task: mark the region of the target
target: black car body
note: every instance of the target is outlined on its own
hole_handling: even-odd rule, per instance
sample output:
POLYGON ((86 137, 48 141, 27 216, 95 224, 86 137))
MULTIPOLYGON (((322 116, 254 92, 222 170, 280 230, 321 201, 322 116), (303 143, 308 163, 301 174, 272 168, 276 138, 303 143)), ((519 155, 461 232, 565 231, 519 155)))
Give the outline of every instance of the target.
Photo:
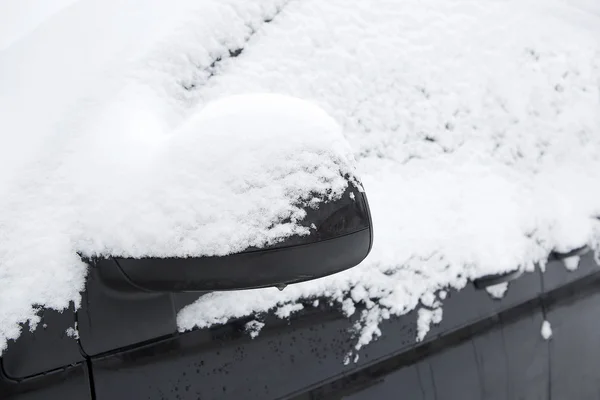
POLYGON ((275 399, 284 398, 311 399, 329 398, 484 399, 596 399, 600 394, 599 349, 600 331, 595 313, 600 307, 600 273, 591 252, 582 257, 578 270, 569 272, 557 257, 547 265, 545 272, 527 273, 511 283, 506 296, 500 301, 471 285, 461 291, 450 293, 444 304, 444 317, 441 323, 433 327, 422 343, 416 343, 416 312, 381 323, 383 335, 357 353, 359 357, 345 364, 344 359, 357 341, 351 330, 353 321, 322 301, 319 307, 307 307, 286 321, 267 314, 263 331, 253 339, 245 330, 245 325, 251 318, 231 321, 224 325, 178 333, 175 320, 177 311, 201 295, 197 293, 147 295, 137 298, 115 298, 98 283, 98 276, 92 272, 82 306, 76 313, 46 310, 38 327, 11 344, 2 359, 1 397, 7 399, 275 399), (539 332, 544 320, 551 322, 554 335, 546 341, 539 332), (77 340, 67 336, 64 331, 76 323, 80 332, 77 340))

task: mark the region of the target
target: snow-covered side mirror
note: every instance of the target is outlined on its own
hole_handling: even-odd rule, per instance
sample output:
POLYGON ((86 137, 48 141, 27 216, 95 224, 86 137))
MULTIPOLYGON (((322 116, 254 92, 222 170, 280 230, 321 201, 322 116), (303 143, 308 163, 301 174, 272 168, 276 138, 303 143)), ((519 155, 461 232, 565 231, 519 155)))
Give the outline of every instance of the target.
POLYGON ((227 290, 285 285, 322 277, 356 266, 367 256, 372 246, 373 231, 368 203, 361 183, 355 173, 353 154, 342 133, 341 127, 319 107, 299 99, 270 94, 232 96, 206 106, 183 127, 171 135, 153 162, 151 175, 129 182, 139 182, 140 187, 132 189, 123 185, 129 196, 114 213, 106 212, 101 214, 116 221, 109 230, 107 220, 90 218, 89 232, 99 232, 100 239, 92 239, 89 250, 81 254, 114 260, 96 263, 97 272, 107 286, 120 291, 154 291, 158 292, 227 290))
POLYGON ((119 290, 138 290, 163 292, 182 291, 205 291, 238 289, 285 285, 322 277, 356 266, 369 254, 372 244, 373 236, 368 204, 365 194, 351 185, 339 200, 322 204, 318 209, 307 209, 307 215, 302 224, 312 228, 308 236, 292 236, 281 242, 261 249, 251 248, 245 251, 223 256, 176 258, 113 258, 118 269, 100 267, 100 278, 109 286, 119 290))

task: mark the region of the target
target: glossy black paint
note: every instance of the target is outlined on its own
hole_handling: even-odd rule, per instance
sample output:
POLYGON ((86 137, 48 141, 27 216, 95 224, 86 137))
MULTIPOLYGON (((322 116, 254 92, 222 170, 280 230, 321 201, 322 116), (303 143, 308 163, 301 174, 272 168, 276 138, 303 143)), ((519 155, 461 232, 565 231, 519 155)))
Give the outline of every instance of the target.
POLYGON ((93 400, 92 387, 86 363, 79 363, 72 366, 25 379, 17 380, 13 380, 9 378, 0 370, 0 399, 13 400, 52 400, 56 399, 65 400, 93 400))
MULTIPOLYGON (((600 329, 594 317, 600 310, 600 273, 591 254, 585 254, 575 272, 568 272, 559 260, 548 263, 545 273, 527 273, 512 282, 503 300, 494 300, 485 292, 468 285, 459 292, 450 292, 444 303, 444 316, 441 325, 433 326, 423 343, 416 343, 416 314, 412 313, 382 322, 383 336, 362 350, 356 363, 343 364, 344 358, 356 341, 350 330, 357 316, 349 319, 323 302, 316 308, 310 305, 287 321, 268 315, 259 316, 268 323, 259 336, 252 340, 244 330, 246 319, 231 322, 223 326, 180 333, 175 330, 174 319, 177 311, 201 295, 188 293, 132 297, 127 293, 111 291, 91 278, 89 296, 78 314, 82 347, 88 355, 95 399, 265 399, 286 398, 307 399, 352 398, 359 399, 384 398, 435 399, 598 399, 596 392, 600 378, 600 329), (543 340, 539 329, 544 318, 552 323, 554 335, 550 341, 543 340), (162 320, 154 329, 146 327, 136 334, 136 326, 155 319, 162 320), (125 300, 138 305, 124 306, 125 300), (83 318, 90 318, 86 327, 83 318)), ((0 398, 22 399, 15 394, 20 386, 45 390, 43 375, 18 383, 4 376, 0 398)), ((73 384, 90 383, 83 368, 73 384)), ((58 387, 72 381, 63 377, 58 387)))
POLYGON ((374 372, 364 380, 363 386, 357 385, 332 393, 328 393, 328 398, 340 398, 356 400, 404 398, 414 400, 455 399, 466 400, 535 399, 544 400, 549 399, 548 344, 540 335, 539 330, 543 320, 541 309, 537 306, 517 320, 508 320, 500 319, 491 330, 444 348, 440 351, 428 354, 412 363, 391 370, 374 372))
POLYGON ((154 293, 142 291, 120 291, 114 290, 104 284, 101 278, 100 269, 118 271, 116 264, 111 258, 100 261, 95 268, 91 268, 82 301, 82 307, 77 312, 81 348, 86 355, 91 356, 124 348, 176 332, 176 315, 171 295, 167 293, 154 293))
MULTIPOLYGON (((117 394, 112 388, 122 388, 129 382, 127 389, 120 389, 123 398, 136 393, 143 393, 145 398, 217 398, 221 399, 248 398, 335 398, 339 396, 338 388, 352 387, 353 376, 399 357, 410 367, 422 368, 424 360, 440 352, 458 346, 459 350, 450 350, 447 356, 431 361, 436 385, 449 386, 443 390, 437 389, 437 398, 454 399, 461 389, 472 398, 546 398, 548 381, 547 351, 540 333, 542 308, 547 296, 568 297, 568 293, 544 292, 540 273, 526 273, 512 284, 503 300, 494 300, 486 293, 469 286, 458 292, 451 292, 444 305, 444 318, 441 324, 433 327, 423 343, 416 343, 416 313, 382 322, 383 336, 361 351, 357 362, 343 365, 344 358, 355 342, 350 330, 354 321, 327 307, 308 309, 288 322, 273 319, 256 339, 251 339, 243 332, 244 320, 220 328, 199 330, 176 335, 123 353, 94 358, 92 362, 98 399, 114 398, 117 394), (464 368, 462 379, 482 376, 484 382, 454 386, 456 374, 443 375, 454 365, 471 365, 476 358, 473 354, 473 344, 468 346, 468 354, 459 349, 465 338, 477 343, 477 351, 488 358, 503 360, 502 369, 510 367, 506 374, 496 376, 498 365, 490 361, 483 371, 464 368), (493 389, 500 386, 505 388, 497 393, 493 389)), ((431 378, 421 371, 426 393, 434 393, 431 378)), ((582 269, 594 264, 590 256, 582 259, 582 269)), ((367 385, 372 385, 375 378, 367 378, 367 385)), ((563 267, 553 262, 548 268, 563 267)), ((569 284, 582 284, 579 279, 569 284)), ((402 391, 403 387, 396 387, 394 391, 402 391)), ((591 277, 583 276, 585 283, 591 277)))
POLYGON ((76 321, 75 314, 72 309, 60 313, 53 310, 46 309, 41 311, 41 320, 34 331, 30 331, 27 325, 18 340, 9 342, 8 347, 0 361, 0 399, 31 400, 64 399, 92 399, 92 390, 88 373, 89 369, 85 358, 81 351, 77 340, 67 335, 67 329, 76 327, 76 321))
POLYGON ((296 283, 321 277, 336 273, 357 265, 366 257, 371 246, 371 232, 368 227, 359 231, 334 238, 307 244, 234 254, 223 257, 185 258, 164 259, 152 258, 138 260, 134 259, 115 259, 118 265, 133 285, 146 291, 161 292, 228 290, 239 288, 254 288, 296 283))
POLYGON ((345 368, 342 363, 345 352, 351 348, 352 340, 347 331, 349 323, 340 313, 319 310, 305 320, 295 320, 289 325, 284 321, 270 321, 269 328, 255 339, 251 339, 243 330, 245 320, 219 328, 192 331, 126 352, 92 359, 97 399, 115 398, 114 388, 121 387, 120 394, 125 399, 138 393, 149 399, 174 398, 188 399, 205 398, 228 398, 261 399, 278 398, 295 391, 302 390, 320 381, 322 377, 345 368))
MULTIPOLYGON (((356 340, 349 331, 353 322, 325 305, 317 309, 309 309, 288 323, 273 318, 257 338, 251 339, 243 331, 244 321, 219 328, 187 332, 129 352, 93 359, 92 366, 97 384, 98 399, 116 396, 111 388, 124 386, 128 375, 145 376, 145 380, 135 380, 127 390, 144 394, 150 398, 161 398, 171 390, 182 398, 249 398, 279 398, 301 393, 342 377, 365 366, 415 348, 416 316, 411 314, 382 323, 384 336, 361 352, 358 363, 343 366, 344 355, 351 350, 356 340), (185 392, 176 392, 176 387, 183 387, 185 392)), ((467 296, 462 301, 460 292, 447 299, 457 299, 454 307, 458 311, 454 320, 451 316, 440 325, 440 335, 485 318, 502 309, 502 302, 490 299, 488 295, 469 286, 466 290, 467 296), (468 310, 463 309, 465 304, 469 304, 468 310)), ((511 291, 506 307, 537 297, 540 293, 539 277, 534 273, 525 276, 519 290, 511 291)), ((427 339, 434 340, 434 334, 427 339)))
POLYGON ((35 330, 31 331, 27 325, 23 327, 23 331, 18 340, 9 342, 6 353, 1 360, 1 366, 6 376, 12 379, 22 379, 86 361, 81 353, 77 341, 67 335, 67 329, 75 327, 75 315, 72 308, 61 313, 50 309, 42 310, 41 319, 35 330))
MULTIPOLYGON (((420 357, 407 362, 388 360, 374 368, 362 370, 353 377, 352 383, 343 388, 326 386, 302 398, 340 398, 356 400, 380 398, 398 398, 398 394, 410 399, 495 399, 600 399, 600 374, 597 369, 600 364, 600 321, 596 317, 600 311, 600 274, 590 257, 583 257, 581 267, 585 272, 564 284, 544 291, 538 299, 510 309, 498 315, 498 321, 473 335, 467 334, 446 346, 435 348, 444 339, 431 342, 430 346, 423 346, 420 357), (543 320, 550 321, 552 328, 552 337, 546 341, 541 335, 540 330, 543 320)), ((553 263, 550 268, 562 267, 553 263)))
POLYGON ((562 300, 551 305, 546 309, 547 319, 552 323, 553 338, 548 342, 550 353, 549 359, 550 377, 549 386, 553 399, 600 399, 600 320, 598 316, 600 312, 600 282, 596 281, 594 285, 587 288, 579 288, 571 292, 569 296, 564 296, 562 300))

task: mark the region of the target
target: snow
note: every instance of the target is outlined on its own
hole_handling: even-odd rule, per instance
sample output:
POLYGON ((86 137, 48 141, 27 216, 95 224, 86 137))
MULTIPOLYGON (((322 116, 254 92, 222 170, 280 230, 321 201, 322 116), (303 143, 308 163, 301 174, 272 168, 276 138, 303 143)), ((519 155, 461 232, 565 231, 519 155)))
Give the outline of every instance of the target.
POLYGON ((266 324, 257 320, 253 320, 246 323, 245 327, 246 333, 247 331, 252 339, 253 339, 258 336, 261 330, 265 325, 266 324))
POLYGON ((288 318, 295 312, 297 312, 303 309, 305 307, 301 304, 285 304, 277 309, 275 312, 275 315, 282 319, 284 318, 288 318))
POLYGON ((486 290, 493 298, 499 299, 503 298, 503 297, 508 289, 508 282, 504 282, 498 284, 487 287, 486 290))
POLYGON ((268 243, 303 229, 294 224, 268 226, 281 216, 303 217, 290 198, 333 185, 334 195, 344 188, 338 173, 353 170, 354 157, 370 203, 376 238, 371 255, 358 267, 336 275, 287 287, 281 292, 274 288, 208 294, 178 313, 179 330, 210 326, 259 312, 275 311, 284 319, 299 308, 303 299, 318 299, 341 306, 347 316, 361 309, 356 331, 357 350, 380 335, 379 322, 418 308, 418 340, 423 340, 431 323, 440 322, 444 296, 434 297, 440 290, 461 289, 470 279, 521 267, 530 271, 553 250, 562 252, 599 241, 596 216, 600 215, 600 9, 592 0, 465 0, 349 1, 150 0, 141 8, 135 0, 80 0, 36 18, 0 53, 0 348, 20 334, 19 323, 35 324, 40 305, 63 310, 73 301, 77 307, 87 271, 77 254, 155 255, 226 254, 252 244, 268 243), (255 97, 225 97, 245 93, 263 93, 255 97), (264 92, 292 96, 280 101, 264 92), (251 165, 246 173, 238 173, 241 165, 251 165), (352 155, 341 135, 352 145, 352 155))
POLYGON ((543 321, 541 328, 541 334, 544 339, 545 340, 549 340, 552 336, 552 330, 551 325, 549 321, 545 320, 546 321, 543 321))
POLYGON ((570 271, 574 271, 578 268, 580 260, 580 256, 571 256, 573 257, 568 257, 563 260, 566 269, 570 271))
POLYGON ((34 29, 47 19, 62 9, 74 3, 77 0, 5 0, 0 3, 0 14, 1 18, 0 29, 0 51, 8 47, 13 43, 34 29))
MULTIPOLYGON (((357 330, 357 349, 380 335, 379 322, 391 316, 404 314, 432 300, 431 294, 446 288, 462 289, 469 279, 521 267, 532 272, 536 264, 543 264, 551 250, 563 252, 594 241, 597 236, 595 216, 600 215, 600 190, 596 183, 600 177, 600 16, 561 1, 424 1, 351 3, 341 1, 307 1, 291 3, 267 26, 251 38, 240 57, 223 62, 217 75, 196 92, 202 102, 224 94, 264 90, 296 95, 317 102, 344 126, 345 132, 354 149, 373 215, 375 242, 371 255, 358 267, 335 276, 291 286, 278 294, 273 288, 239 293, 218 293, 204 297, 181 311, 177 319, 181 330, 208 326, 245 315, 250 310, 264 312, 304 298, 325 297, 340 305, 348 316, 357 310, 356 304, 365 303, 357 330), (244 298, 239 307, 231 308, 230 303, 244 298)), ((424 333, 431 311, 424 309, 417 320, 424 333)), ((491 290, 499 296, 506 290, 503 284, 491 290)))
POLYGON ((426 292, 421 298, 421 303, 425 306, 430 308, 433 307, 438 307, 440 303, 437 300, 435 294, 431 292, 426 292))
MULTIPOLYGON (((52 214, 18 212, 6 215, 4 222, 13 229, 4 233, 9 240, 0 245, 11 257, 1 259, 5 276, 0 282, 3 296, 18 298, 24 283, 33 277, 21 273, 33 260, 37 279, 45 279, 49 286, 40 288, 58 296, 53 285, 62 283, 57 276, 44 276, 50 272, 37 267, 64 255, 51 253, 54 249, 75 258, 78 251, 84 255, 157 256, 223 255, 276 242, 288 236, 309 234, 309 229, 298 224, 305 216, 305 205, 341 196, 349 183, 344 176, 353 176, 353 157, 337 123, 316 106, 302 100, 274 94, 235 95, 207 105, 168 138, 164 138, 154 154, 135 159, 133 163, 110 157, 84 162, 85 154, 72 154, 57 168, 55 176, 46 177, 44 196, 39 197, 25 191, 18 196, 34 195, 25 205, 30 210, 52 208, 52 214), (58 197, 50 196, 56 190, 64 190, 58 197), (54 239, 40 242, 38 237, 54 239)), ((284 318, 299 309, 297 305, 285 305, 276 313, 284 318)), ((21 304, 3 303, 0 313, 8 313, 21 304)), ((36 292, 38 285, 27 296, 48 294, 36 292)), ((22 211, 16 202, 12 210, 22 211)))
MULTIPOLYGON (((352 355, 348 354, 344 357, 343 364, 345 365, 349 365, 351 361, 351 356, 352 355)), ((359 359, 359 355, 357 352, 352 359, 353 364, 354 363, 357 363, 359 359)))
POLYGON ((76 322, 74 327, 69 327, 65 332, 65 333, 67 336, 77 340, 79 339, 79 333, 77 325, 77 323, 76 322))

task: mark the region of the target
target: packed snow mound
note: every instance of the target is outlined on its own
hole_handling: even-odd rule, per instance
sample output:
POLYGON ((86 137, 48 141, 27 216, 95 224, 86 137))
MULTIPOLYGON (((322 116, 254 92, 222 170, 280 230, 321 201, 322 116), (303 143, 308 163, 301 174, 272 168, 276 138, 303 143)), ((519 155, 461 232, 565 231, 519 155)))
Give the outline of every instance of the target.
POLYGON ((318 107, 303 100, 275 94, 235 95, 209 104, 176 131, 144 151, 143 160, 137 155, 135 140, 126 151, 119 151, 115 155, 84 161, 89 155, 74 156, 60 171, 75 177, 70 191, 77 194, 78 207, 76 249, 86 255, 107 255, 131 257, 153 256, 158 257, 212 255, 225 255, 251 247, 262 247, 292 235, 309 234, 308 229, 297 224, 306 216, 305 207, 317 207, 319 201, 339 198, 347 187, 346 176, 354 177, 354 156, 337 122, 318 107), (86 176, 98 177, 86 183, 86 176), (109 186, 117 193, 107 192, 109 186))

